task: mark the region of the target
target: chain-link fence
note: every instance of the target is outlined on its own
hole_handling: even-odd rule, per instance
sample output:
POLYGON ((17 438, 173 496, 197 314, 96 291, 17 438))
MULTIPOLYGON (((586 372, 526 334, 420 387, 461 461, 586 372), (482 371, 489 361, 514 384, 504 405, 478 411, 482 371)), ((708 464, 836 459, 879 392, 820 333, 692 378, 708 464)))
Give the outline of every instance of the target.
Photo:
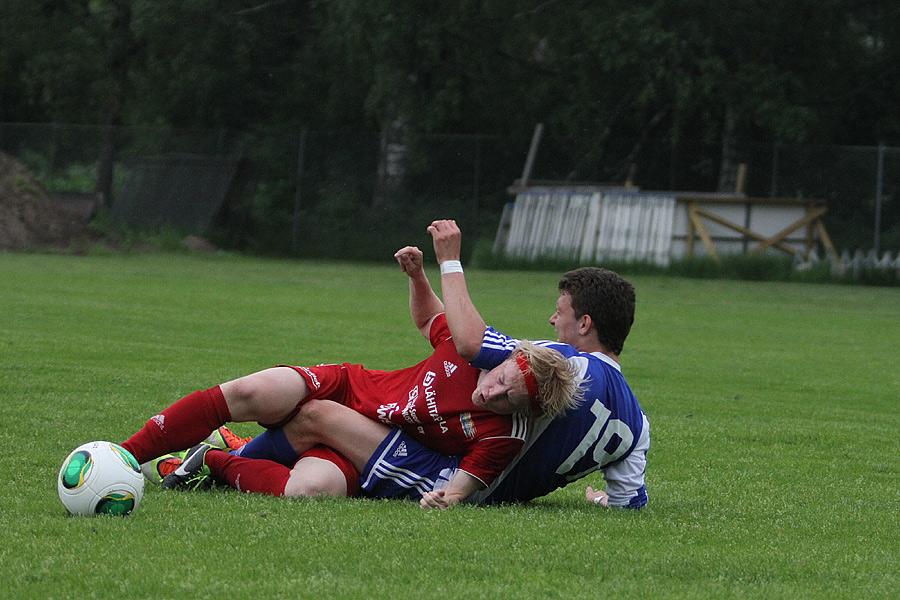
MULTIPOLYGON (((184 228, 176 215, 196 213, 195 202, 205 207, 196 227, 222 246, 267 254, 362 259, 385 256, 407 243, 430 247, 424 227, 435 218, 456 218, 465 229, 468 241, 493 239, 504 205, 512 199, 507 189, 522 173, 530 140, 481 135, 433 135, 410 139, 407 146, 387 148, 378 134, 305 131, 238 132, 42 124, 0 124, 0 150, 24 163, 51 194, 91 194, 108 188, 109 194, 101 200, 113 215, 141 214, 149 227, 165 223, 184 228)), ((735 155, 746 166, 745 192, 752 197, 797 197, 826 200, 829 210, 825 220, 837 249, 900 250, 900 148, 882 147, 741 145, 735 155)), ((578 180, 621 185, 627 176, 643 190, 715 192, 720 183, 721 147, 711 144, 644 141, 637 150, 633 140, 608 141, 602 154, 580 156, 550 138, 539 145, 530 180, 578 180)))

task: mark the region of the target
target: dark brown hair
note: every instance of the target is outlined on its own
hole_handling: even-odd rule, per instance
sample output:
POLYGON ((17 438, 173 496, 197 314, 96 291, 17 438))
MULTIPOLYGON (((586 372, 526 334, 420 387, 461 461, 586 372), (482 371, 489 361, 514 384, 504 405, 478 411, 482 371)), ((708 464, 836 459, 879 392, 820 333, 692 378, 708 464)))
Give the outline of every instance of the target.
POLYGON ((559 283, 559 292, 569 294, 576 317, 580 317, 586 314, 590 316, 599 341, 609 351, 617 355, 622 352, 624 344, 634 320, 636 295, 632 284, 614 272, 599 267, 583 267, 565 273, 559 283))

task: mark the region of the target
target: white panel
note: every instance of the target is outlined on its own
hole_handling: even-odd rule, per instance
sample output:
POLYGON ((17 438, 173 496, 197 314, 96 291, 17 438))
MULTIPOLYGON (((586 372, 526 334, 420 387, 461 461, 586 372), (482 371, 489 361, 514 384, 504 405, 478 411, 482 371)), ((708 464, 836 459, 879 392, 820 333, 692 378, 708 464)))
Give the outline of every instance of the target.
POLYGON ((601 193, 594 193, 590 198, 582 241, 580 256, 580 262, 590 262, 596 251, 598 231, 603 209, 603 201, 601 193))
MULTIPOLYGON (((798 221, 802 220, 806 215, 805 207, 799 206, 776 206, 762 205, 753 207, 751 214, 749 229, 767 237, 772 237, 798 221)), ((805 227, 792 233, 790 237, 805 239, 805 227)))
POLYGON ((583 239, 587 219, 588 209, 591 197, 584 194, 574 194, 569 198, 567 210, 564 218, 561 237, 556 256, 560 258, 569 259, 579 256, 581 243, 583 239))
POLYGON ((689 223, 690 221, 686 203, 678 203, 674 212, 673 226, 672 228, 674 237, 687 237, 689 230, 689 223))
POLYGON ((670 196, 635 193, 572 193, 524 193, 518 195, 512 213, 506 252, 507 256, 534 259, 539 257, 562 258, 578 257, 584 262, 621 261, 651 261, 661 264, 668 264, 671 247, 675 200, 670 196))

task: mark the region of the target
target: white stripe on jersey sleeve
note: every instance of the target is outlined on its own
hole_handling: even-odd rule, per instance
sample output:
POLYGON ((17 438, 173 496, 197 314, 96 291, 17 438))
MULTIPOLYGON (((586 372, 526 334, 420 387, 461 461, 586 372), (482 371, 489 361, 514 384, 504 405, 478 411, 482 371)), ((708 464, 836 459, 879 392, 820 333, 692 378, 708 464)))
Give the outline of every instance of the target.
POLYGON ((511 433, 508 435, 500 435, 481 438, 482 440, 493 439, 515 439, 523 441, 526 441, 528 430, 529 420, 527 416, 521 413, 514 413, 510 415, 512 420, 511 429, 511 433))
POLYGON ((524 440, 526 438, 528 426, 528 419, 526 415, 519 413, 512 414, 512 437, 524 440))
POLYGON ((485 332, 482 344, 482 347, 494 350, 498 350, 510 352, 514 349, 518 341, 507 336, 490 328, 488 328, 485 332))

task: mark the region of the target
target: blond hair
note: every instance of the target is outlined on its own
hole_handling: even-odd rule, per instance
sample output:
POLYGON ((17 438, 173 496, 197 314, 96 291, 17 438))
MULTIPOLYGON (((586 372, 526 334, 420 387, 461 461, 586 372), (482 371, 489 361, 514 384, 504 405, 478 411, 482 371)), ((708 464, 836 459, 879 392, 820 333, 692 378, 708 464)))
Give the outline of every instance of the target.
POLYGON ((555 350, 526 341, 520 341, 513 352, 512 358, 520 354, 527 360, 529 369, 537 382, 537 398, 540 412, 552 419, 562 415, 568 410, 576 408, 584 398, 585 391, 576 366, 571 363, 561 354, 555 350))

